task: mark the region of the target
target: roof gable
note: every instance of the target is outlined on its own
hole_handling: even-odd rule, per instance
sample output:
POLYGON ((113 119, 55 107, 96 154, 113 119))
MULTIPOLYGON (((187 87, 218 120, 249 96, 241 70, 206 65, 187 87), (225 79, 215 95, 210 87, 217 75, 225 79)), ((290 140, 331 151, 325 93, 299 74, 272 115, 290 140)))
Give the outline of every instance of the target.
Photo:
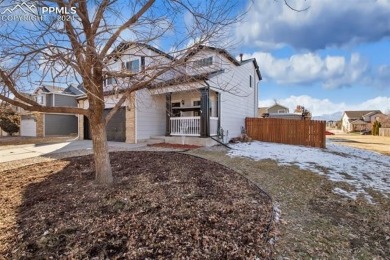
POLYGON ((237 66, 240 66, 249 62, 252 62, 255 68, 257 76, 258 76, 259 80, 262 80, 262 78, 259 67, 255 58, 244 60, 240 62, 232 56, 229 52, 224 49, 210 46, 202 45, 200 45, 187 55, 185 59, 186 61, 202 50, 208 50, 220 54, 226 58, 232 63, 237 66))
POLYGON ((268 108, 269 111, 271 109, 274 108, 284 109, 288 111, 290 110, 286 107, 279 104, 275 104, 273 105, 269 107, 268 108))
POLYGON ((207 50, 215 52, 222 55, 228 59, 228 60, 234 64, 234 65, 239 66, 240 64, 232 55, 225 50, 220 48, 203 45, 200 45, 192 51, 187 55, 185 59, 186 61, 193 56, 202 50, 207 50))
POLYGON ((379 113, 383 113, 379 110, 363 110, 359 111, 345 111, 344 114, 350 119, 359 119, 366 115, 370 113, 375 113, 373 114, 379 113))
POLYGON ((174 60, 174 57, 148 44, 144 43, 134 42, 129 41, 127 42, 123 42, 118 45, 111 53, 108 58, 111 59, 111 58, 118 59, 123 53, 124 52, 132 46, 140 47, 148 49, 154 52, 171 60, 174 60))

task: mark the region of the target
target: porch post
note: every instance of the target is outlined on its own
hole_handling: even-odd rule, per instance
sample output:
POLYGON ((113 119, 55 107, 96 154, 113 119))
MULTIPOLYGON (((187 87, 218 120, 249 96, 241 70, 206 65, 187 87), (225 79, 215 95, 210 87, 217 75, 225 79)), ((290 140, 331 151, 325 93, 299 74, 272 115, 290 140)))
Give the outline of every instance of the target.
POLYGON ((221 126, 221 93, 219 92, 217 92, 217 108, 218 124, 218 131, 220 130, 221 126))
POLYGON ((171 127, 170 118, 172 114, 172 106, 171 99, 172 93, 170 92, 168 93, 166 93, 166 131, 165 135, 168 136, 170 135, 171 131, 171 127))
POLYGON ((200 90, 201 94, 200 107, 201 114, 200 123, 200 133, 201 137, 209 137, 210 135, 210 129, 209 125, 210 115, 210 111, 209 90, 208 88, 204 88, 200 90))

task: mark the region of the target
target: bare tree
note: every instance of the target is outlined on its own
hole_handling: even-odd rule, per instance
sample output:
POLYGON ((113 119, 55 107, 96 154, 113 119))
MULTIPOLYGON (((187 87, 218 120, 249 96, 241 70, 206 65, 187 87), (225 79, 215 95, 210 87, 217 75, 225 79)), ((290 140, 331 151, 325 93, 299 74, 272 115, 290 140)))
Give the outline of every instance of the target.
MULTIPOLYGON (((20 6, 30 19, 18 20, 7 15, 9 20, 2 23, 0 35, 0 80, 2 84, 0 99, 29 111, 52 113, 72 113, 86 116, 89 120, 93 143, 96 178, 97 183, 111 183, 113 180, 107 145, 106 126, 109 120, 135 91, 140 90, 157 81, 170 72, 180 73, 183 66, 187 61, 185 57, 201 44, 217 44, 226 41, 225 34, 230 26, 239 19, 236 13, 238 1, 220 0, 197 1, 175 0, 157 1, 153 0, 127 1, 103 0, 90 1, 76 0, 52 0, 35 2, 30 5, 20 6), (174 57, 167 62, 157 62, 144 69, 143 73, 132 73, 127 70, 111 70, 112 61, 121 53, 124 41, 135 45, 144 44, 151 46, 157 43, 168 42, 170 47, 168 55, 174 57), (84 87, 89 105, 87 109, 76 107, 49 107, 41 105, 22 94, 48 82, 52 84, 80 83, 84 87), (120 91, 121 97, 108 115, 104 115, 105 102, 103 96, 110 91, 120 91), (112 76, 120 81, 120 89, 106 89, 103 82, 112 76)), ((15 4, 11 3, 2 10, 3 15, 16 11, 15 4)))

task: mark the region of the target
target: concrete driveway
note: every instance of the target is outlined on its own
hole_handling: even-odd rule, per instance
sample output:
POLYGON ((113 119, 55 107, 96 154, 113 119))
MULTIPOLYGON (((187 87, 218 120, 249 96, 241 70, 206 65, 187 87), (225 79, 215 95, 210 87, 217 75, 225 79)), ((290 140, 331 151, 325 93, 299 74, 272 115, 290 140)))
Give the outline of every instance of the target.
MULTIPOLYGON (((49 156, 55 154, 83 150, 92 150, 92 142, 89 140, 85 140, 81 141, 77 140, 78 141, 56 143, 54 144, 34 144, 18 145, 0 146, 0 163, 26 159, 41 156, 49 156)), ((138 144, 130 144, 119 142, 108 142, 110 151, 121 150, 131 150, 137 148, 146 146, 146 143, 138 144)))

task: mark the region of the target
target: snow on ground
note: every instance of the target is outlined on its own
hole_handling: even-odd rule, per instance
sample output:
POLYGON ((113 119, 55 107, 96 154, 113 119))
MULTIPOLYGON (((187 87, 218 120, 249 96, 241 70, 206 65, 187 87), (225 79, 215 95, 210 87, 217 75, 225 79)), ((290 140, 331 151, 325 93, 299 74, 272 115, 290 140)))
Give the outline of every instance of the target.
POLYGON ((342 181, 350 184, 357 190, 353 191, 346 191, 337 187, 332 192, 354 199, 361 193, 369 201, 373 200, 365 190, 365 188, 371 188, 382 193, 386 198, 390 191, 390 157, 377 153, 360 149, 345 146, 334 143, 330 140, 327 140, 327 148, 323 149, 299 146, 261 142, 244 143, 234 144, 228 155, 233 157, 238 156, 248 157, 257 160, 269 159, 276 160, 281 165, 296 165, 303 169, 309 170, 319 174, 325 174, 331 181, 342 181))

